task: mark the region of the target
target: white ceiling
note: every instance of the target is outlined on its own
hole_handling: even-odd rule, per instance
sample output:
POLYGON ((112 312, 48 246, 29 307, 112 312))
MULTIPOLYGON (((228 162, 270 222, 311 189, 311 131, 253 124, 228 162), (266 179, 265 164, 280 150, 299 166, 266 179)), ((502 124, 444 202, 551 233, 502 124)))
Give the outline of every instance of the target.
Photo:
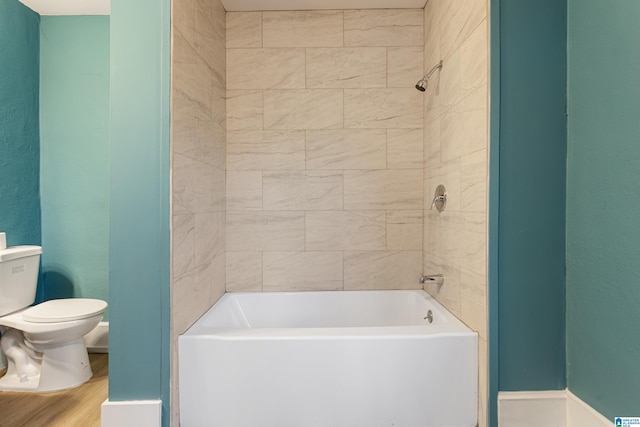
POLYGON ((25 5, 41 15, 110 15, 110 0, 19 0, 25 5))
MULTIPOLYGON (((220 0, 227 11, 294 10, 343 9, 373 9, 396 8, 423 8, 428 0, 220 0)), ((110 15, 110 0, 19 0, 24 4, 41 15, 110 15)))
POLYGON ((293 10, 341 9, 373 9, 396 8, 423 8, 428 0, 221 0, 226 10, 228 11, 293 10))

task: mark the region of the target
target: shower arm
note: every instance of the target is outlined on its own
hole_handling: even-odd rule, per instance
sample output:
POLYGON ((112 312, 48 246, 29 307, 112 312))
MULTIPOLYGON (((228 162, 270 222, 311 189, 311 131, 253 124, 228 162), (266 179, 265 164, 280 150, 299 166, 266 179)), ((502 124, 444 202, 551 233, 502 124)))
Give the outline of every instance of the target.
POLYGON ((441 59, 438 64, 434 66, 431 70, 426 73, 422 80, 425 81, 427 81, 436 70, 441 69, 443 65, 443 61, 441 59))

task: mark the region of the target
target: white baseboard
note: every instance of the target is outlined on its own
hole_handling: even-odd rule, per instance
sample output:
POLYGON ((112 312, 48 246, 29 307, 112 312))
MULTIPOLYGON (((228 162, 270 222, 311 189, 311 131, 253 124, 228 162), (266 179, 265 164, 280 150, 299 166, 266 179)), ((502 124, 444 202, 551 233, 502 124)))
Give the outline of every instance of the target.
POLYGON ((609 427, 614 424, 613 420, 608 419, 591 407, 568 390, 567 391, 567 427, 609 427))
POLYGON ((568 390, 561 390, 557 391, 515 392, 498 392, 498 411, 499 427, 613 427, 613 421, 607 419, 581 400, 568 390))
POLYGON ((84 337, 86 346, 89 353, 108 353, 108 344, 109 322, 100 322, 95 328, 84 337))
POLYGON ((101 406, 101 427, 161 427, 161 412, 162 400, 128 401, 112 402, 107 399, 101 406))
POLYGON ((521 392, 498 392, 498 409, 499 427, 566 427, 566 394, 564 390, 561 391, 521 392))

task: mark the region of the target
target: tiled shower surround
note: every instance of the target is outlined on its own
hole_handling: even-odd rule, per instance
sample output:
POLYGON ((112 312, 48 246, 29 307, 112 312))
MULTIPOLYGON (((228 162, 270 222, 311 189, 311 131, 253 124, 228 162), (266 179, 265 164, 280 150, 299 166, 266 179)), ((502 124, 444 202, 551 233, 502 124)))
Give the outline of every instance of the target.
POLYGON ((424 11, 425 27, 425 71, 442 59, 444 64, 441 72, 434 76, 424 95, 424 180, 425 201, 424 242, 424 274, 442 273, 446 276, 443 287, 427 286, 427 291, 479 334, 479 427, 486 426, 487 366, 487 196, 488 98, 487 79, 488 69, 487 8, 485 0, 429 0, 424 11), (448 194, 447 209, 442 213, 429 209, 438 183, 446 186, 448 194))
POLYGON ((423 72, 423 10, 367 10, 227 13, 227 291, 347 290, 419 288, 417 280, 421 272, 423 212, 423 95, 412 87, 423 72))
POLYGON ((225 146, 226 142, 225 105, 225 11, 219 0, 173 0, 172 5, 172 82, 171 93, 172 196, 171 339, 171 425, 179 426, 178 366, 177 337, 192 325, 225 291, 225 146))
MULTIPOLYGON (((446 285, 426 289, 480 335, 480 367, 479 426, 486 427, 487 324, 486 320, 487 106, 487 6, 485 0, 428 0, 425 10, 384 10, 224 12, 219 0, 173 0, 173 80, 172 97, 173 191, 172 340, 192 323, 224 292, 251 291, 396 289, 419 289, 419 274, 444 273, 446 285), (430 209, 436 185, 444 183, 449 194, 447 208, 442 214, 430 209), (444 68, 433 75, 424 94, 414 88, 415 83, 442 58, 444 68)), ((178 425, 177 372, 172 372, 172 425, 178 425)), ((177 353, 173 348, 172 367, 177 367, 177 353)))

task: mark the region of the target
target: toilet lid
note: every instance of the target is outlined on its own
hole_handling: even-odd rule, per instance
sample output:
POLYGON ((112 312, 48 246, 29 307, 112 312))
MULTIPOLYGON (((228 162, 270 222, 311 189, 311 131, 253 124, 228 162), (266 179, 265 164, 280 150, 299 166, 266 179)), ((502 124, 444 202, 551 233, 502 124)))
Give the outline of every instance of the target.
POLYGON ((22 313, 24 321, 38 323, 47 323, 62 322, 85 319, 100 314, 106 310, 108 304, 104 301, 95 299, 71 298, 67 299, 52 300, 41 303, 26 310, 22 313))

